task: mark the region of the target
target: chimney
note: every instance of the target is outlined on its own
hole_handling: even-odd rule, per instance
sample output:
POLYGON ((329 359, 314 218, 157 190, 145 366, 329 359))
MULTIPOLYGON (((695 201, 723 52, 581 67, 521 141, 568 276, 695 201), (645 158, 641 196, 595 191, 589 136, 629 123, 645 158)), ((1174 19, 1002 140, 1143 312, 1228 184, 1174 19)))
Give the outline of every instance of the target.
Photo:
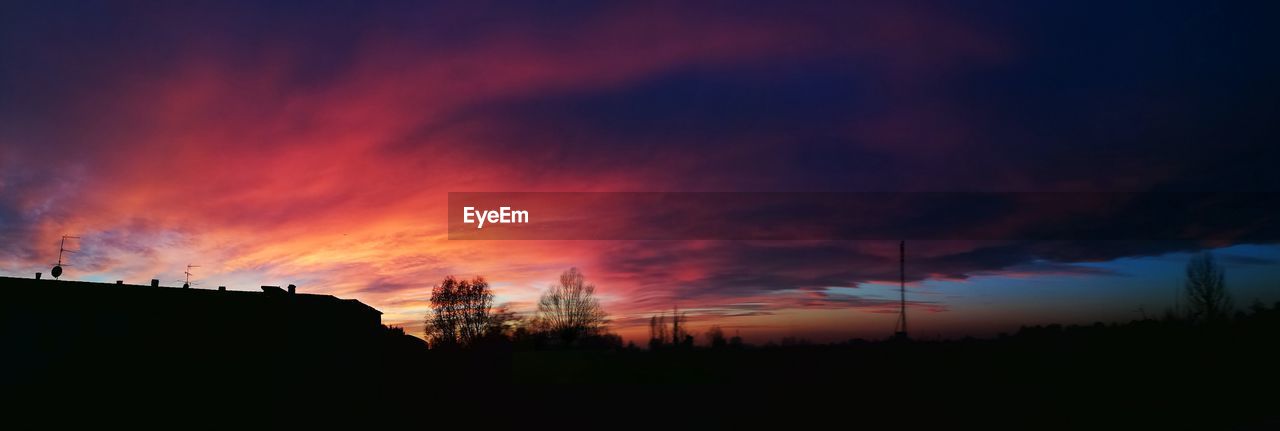
POLYGON ((218 286, 218 291, 226 291, 226 287, 224 286, 218 286))
POLYGON ((150 283, 150 286, 153 287, 159 287, 159 280, 157 279, 152 279, 150 283))
POLYGON ((36 273, 35 274, 35 279, 40 280, 42 275, 42 273, 38 272, 36 273))
POLYGON ((295 294, 296 290, 296 286, 292 284, 291 284, 287 286, 288 290, 288 293, 291 294, 295 294))

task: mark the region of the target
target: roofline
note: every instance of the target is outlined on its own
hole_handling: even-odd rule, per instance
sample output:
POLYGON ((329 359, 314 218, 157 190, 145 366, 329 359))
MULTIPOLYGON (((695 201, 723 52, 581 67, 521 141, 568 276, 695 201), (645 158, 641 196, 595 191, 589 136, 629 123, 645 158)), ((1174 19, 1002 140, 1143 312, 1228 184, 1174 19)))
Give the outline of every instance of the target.
MULTIPOLYGON (((203 294, 213 293, 221 295, 249 295, 271 297, 280 296, 261 292, 238 290, 201 289, 192 287, 186 288, 174 286, 157 286, 134 284, 99 282, 75 280, 43 279, 20 277, 0 276, 0 281, 11 280, 25 283, 62 284, 78 287, 104 287, 138 289, 162 289, 180 291, 199 292, 203 294)), ((300 293, 288 294, 284 295, 313 297, 318 298, 328 298, 345 303, 353 303, 358 304, 380 315, 384 314, 379 310, 356 299, 346 299, 326 294, 300 293)))

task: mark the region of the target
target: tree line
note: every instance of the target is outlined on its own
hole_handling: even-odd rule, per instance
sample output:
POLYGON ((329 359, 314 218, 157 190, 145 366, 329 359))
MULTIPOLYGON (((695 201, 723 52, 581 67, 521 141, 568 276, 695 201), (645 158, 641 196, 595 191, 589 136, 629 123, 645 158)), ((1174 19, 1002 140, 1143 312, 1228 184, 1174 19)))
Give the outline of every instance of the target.
MULTIPOLYGON (((535 313, 529 318, 522 317, 503 304, 495 304, 493 293, 487 280, 480 276, 467 280, 449 276, 432 289, 430 300, 431 310, 425 318, 425 338, 432 348, 459 348, 483 344, 515 341, 543 346, 586 347, 622 347, 621 337, 608 331, 608 316, 596 296, 596 285, 587 282, 583 273, 576 268, 569 268, 540 295, 535 313)), ((1212 325, 1231 320, 1233 303, 1225 281, 1225 270, 1208 251, 1193 256, 1186 265, 1181 304, 1165 310, 1165 320, 1212 325)), ((675 307, 669 315, 664 312, 650 316, 648 347, 652 350, 694 347, 696 335, 690 330, 688 314, 675 307)), ((705 333, 705 345, 714 348, 739 347, 744 346, 741 336, 727 337, 720 325, 712 325, 705 333)))
POLYGON ((480 344, 515 340, 530 341, 543 345, 579 346, 620 344, 621 338, 607 332, 608 317, 595 294, 596 286, 587 282, 583 273, 576 268, 571 268, 561 274, 558 281, 541 294, 535 314, 529 319, 522 318, 505 305, 495 305, 489 284, 481 275, 468 280, 448 276, 438 285, 433 287, 430 299, 431 309, 425 320, 425 338, 433 348, 467 347, 480 344))

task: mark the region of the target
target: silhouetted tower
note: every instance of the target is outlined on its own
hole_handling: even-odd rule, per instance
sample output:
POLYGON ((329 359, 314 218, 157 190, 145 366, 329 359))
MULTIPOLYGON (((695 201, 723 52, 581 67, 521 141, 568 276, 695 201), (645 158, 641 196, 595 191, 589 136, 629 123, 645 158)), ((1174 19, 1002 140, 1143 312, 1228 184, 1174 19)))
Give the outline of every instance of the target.
POLYGON ((51 274, 56 280, 63 272, 63 266, 70 266, 70 264, 65 264, 62 262, 64 253, 74 253, 75 251, 65 249, 65 243, 66 239, 79 239, 79 237, 66 235, 63 235, 60 244, 58 260, 54 267, 51 270, 51 274))
POLYGON ((900 241, 900 313, 895 332, 894 337, 898 339, 907 339, 908 335, 907 328, 907 320, 905 302, 905 241, 900 241))

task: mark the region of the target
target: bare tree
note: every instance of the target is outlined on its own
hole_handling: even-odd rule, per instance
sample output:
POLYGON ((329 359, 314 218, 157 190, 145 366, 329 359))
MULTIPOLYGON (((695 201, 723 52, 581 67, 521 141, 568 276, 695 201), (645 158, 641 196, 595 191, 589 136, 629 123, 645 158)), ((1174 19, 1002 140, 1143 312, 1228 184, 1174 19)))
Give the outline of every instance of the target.
POLYGON ((668 336, 668 332, 664 314, 660 314, 651 316, 650 323, 650 342, 649 340, 650 349, 661 348, 668 336))
POLYGON ((719 325, 712 325, 705 336, 707 337, 709 346, 713 348, 722 348, 728 346, 728 341, 722 329, 719 325))
POLYGON ((571 342, 584 336, 598 334, 604 330, 607 316, 594 295, 595 286, 585 282, 585 276, 576 268, 571 268, 560 275, 559 282, 550 286, 542 295, 539 301, 535 325, 544 332, 558 336, 565 342, 571 342))
POLYGON ((1191 258, 1186 266, 1186 273, 1185 294, 1189 310, 1189 316, 1192 320, 1207 321, 1216 321, 1226 317, 1232 306, 1232 301, 1225 284, 1225 269, 1218 263, 1210 252, 1204 252, 1191 258))
POLYGON ((737 332, 734 336, 729 339, 729 346, 736 348, 742 348, 744 344, 743 339, 737 332))
POLYGON ((650 317, 650 349, 656 349, 671 346, 692 347, 694 337, 687 329, 687 314, 679 311, 678 307, 674 307, 672 316, 670 320, 670 327, 668 327, 665 312, 650 317))
POLYGON ((672 327, 670 335, 672 345, 677 346, 692 346, 692 334, 689 333, 687 327, 687 313, 681 313, 677 306, 673 308, 672 327))
POLYGON ((487 283, 481 276, 470 280, 460 280, 448 275, 441 284, 434 287, 430 299, 432 310, 426 319, 426 337, 434 346, 457 345, 468 345, 493 332, 495 326, 505 326, 508 313, 493 313, 493 295, 487 283))

